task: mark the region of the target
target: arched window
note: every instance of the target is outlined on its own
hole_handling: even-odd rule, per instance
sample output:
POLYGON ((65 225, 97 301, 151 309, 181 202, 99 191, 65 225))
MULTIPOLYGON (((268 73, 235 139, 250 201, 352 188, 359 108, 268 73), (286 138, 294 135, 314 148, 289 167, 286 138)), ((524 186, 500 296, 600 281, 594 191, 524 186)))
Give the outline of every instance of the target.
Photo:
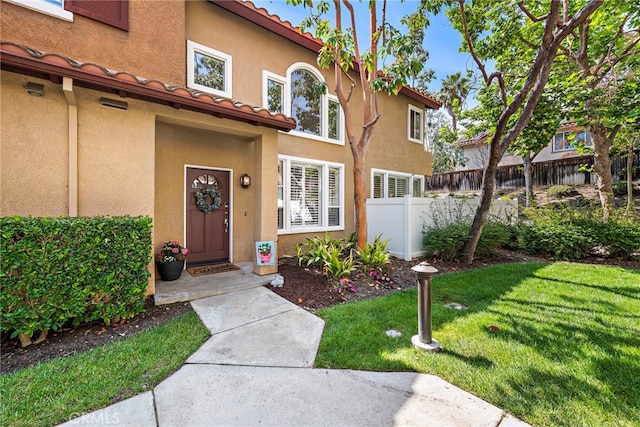
POLYGON ((300 62, 292 65, 287 70, 286 77, 263 70, 263 107, 275 113, 283 113, 292 117, 296 120, 297 126, 291 133, 301 136, 338 144, 343 144, 343 116, 337 96, 327 93, 327 86, 323 75, 314 67, 308 64, 300 62))
POLYGON ((291 116, 296 119, 297 124, 296 129, 298 131, 318 136, 322 136, 322 100, 325 90, 325 85, 316 76, 306 69, 297 69, 290 73, 291 116))

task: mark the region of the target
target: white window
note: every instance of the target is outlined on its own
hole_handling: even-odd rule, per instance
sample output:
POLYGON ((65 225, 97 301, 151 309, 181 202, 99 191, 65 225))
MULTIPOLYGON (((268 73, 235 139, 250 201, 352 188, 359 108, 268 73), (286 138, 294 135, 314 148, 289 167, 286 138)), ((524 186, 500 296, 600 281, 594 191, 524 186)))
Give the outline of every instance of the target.
POLYGON ((275 113, 285 113, 285 107, 287 98, 286 93, 287 83, 286 78, 263 70, 263 108, 275 113))
POLYGON ((11 3, 16 4, 35 11, 39 12, 71 22, 73 22, 73 13, 64 9, 64 4, 63 0, 5 0, 11 3))
POLYGON ((278 168, 279 173, 278 184, 278 229, 280 234, 317 231, 344 230, 344 165, 340 164, 286 156, 280 156, 278 168))
POLYGON ((412 105, 409 105, 408 114, 408 137, 409 141, 418 143, 423 144, 424 126, 423 114, 423 110, 416 107, 412 105))
POLYGON ((403 173, 376 169, 372 169, 372 198, 387 198, 402 197, 406 195, 413 195, 413 197, 422 197, 422 190, 424 183, 424 177, 403 173))
POLYGON ((559 132, 554 135, 553 140, 553 152, 560 151, 575 150, 577 145, 581 145, 585 147, 589 147, 593 146, 592 138, 590 132, 584 131, 576 133, 566 132, 559 132))
POLYGON ((302 137, 344 145, 344 119, 342 110, 336 96, 326 93, 327 89, 325 79, 319 71, 307 63, 294 63, 287 71, 287 77, 282 77, 267 71, 263 71, 263 107, 272 112, 282 113, 293 117, 296 121, 297 127, 289 133, 302 137))
POLYGON ((223 97, 228 98, 232 98, 232 60, 231 56, 226 54, 191 41, 187 41, 187 86, 191 88, 223 97))

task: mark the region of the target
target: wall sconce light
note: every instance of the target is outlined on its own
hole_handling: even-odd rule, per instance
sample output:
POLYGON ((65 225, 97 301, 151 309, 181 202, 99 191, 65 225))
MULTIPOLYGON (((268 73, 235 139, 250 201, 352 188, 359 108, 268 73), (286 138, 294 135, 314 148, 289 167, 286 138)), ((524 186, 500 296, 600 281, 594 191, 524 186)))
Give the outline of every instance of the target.
POLYGON ((29 95, 31 95, 41 97, 45 96, 44 95, 44 86, 45 85, 32 82, 27 82, 26 87, 25 85, 26 91, 29 95))
POLYGON ((248 174, 244 174, 240 176, 240 183, 241 187, 245 189, 249 187, 251 184, 251 178, 248 174))
POLYGON ((128 108, 128 102, 102 97, 99 100, 100 104, 104 106, 120 109, 125 110, 129 109, 128 108))

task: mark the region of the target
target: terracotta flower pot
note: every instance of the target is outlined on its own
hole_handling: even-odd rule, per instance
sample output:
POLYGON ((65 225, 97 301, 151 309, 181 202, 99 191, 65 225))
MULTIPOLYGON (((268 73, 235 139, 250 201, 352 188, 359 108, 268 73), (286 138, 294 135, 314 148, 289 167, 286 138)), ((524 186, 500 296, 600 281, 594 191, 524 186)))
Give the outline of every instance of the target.
POLYGON ((172 262, 160 263, 156 263, 158 271, 160 278, 164 281, 173 281, 178 279, 182 273, 184 266, 184 260, 177 260, 172 262))

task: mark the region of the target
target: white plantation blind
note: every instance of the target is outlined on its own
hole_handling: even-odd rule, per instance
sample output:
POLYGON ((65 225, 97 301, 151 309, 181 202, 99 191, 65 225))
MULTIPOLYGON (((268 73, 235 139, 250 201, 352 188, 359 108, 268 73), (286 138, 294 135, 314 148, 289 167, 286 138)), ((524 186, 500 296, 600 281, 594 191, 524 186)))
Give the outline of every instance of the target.
POLYGON ((388 181, 388 197, 402 197, 408 193, 409 186, 408 182, 408 178, 403 177, 389 176, 388 181))
POLYGON ((383 187, 384 175, 382 174, 374 174, 373 185, 373 197, 376 198, 383 198, 384 196, 384 191, 383 187))
POLYGON ((375 199, 378 198, 399 198, 409 194, 415 197, 422 197, 424 178, 412 174, 389 171, 378 169, 372 170, 371 189, 372 187, 371 197, 375 199))
POLYGON ((343 190, 343 166, 320 162, 316 163, 306 162, 301 159, 282 156, 279 165, 279 176, 283 185, 278 187, 278 229, 282 232, 290 232, 302 229, 308 230, 337 229, 344 226, 343 221, 343 207, 344 203, 343 190), (281 198, 281 193, 287 197, 281 198))
POLYGON ((413 181, 413 197, 422 197, 422 190, 423 186, 422 181, 420 178, 414 178, 413 181))
POLYGON ((340 169, 331 166, 329 169, 328 202, 328 226, 340 226, 341 210, 340 175, 340 169))

